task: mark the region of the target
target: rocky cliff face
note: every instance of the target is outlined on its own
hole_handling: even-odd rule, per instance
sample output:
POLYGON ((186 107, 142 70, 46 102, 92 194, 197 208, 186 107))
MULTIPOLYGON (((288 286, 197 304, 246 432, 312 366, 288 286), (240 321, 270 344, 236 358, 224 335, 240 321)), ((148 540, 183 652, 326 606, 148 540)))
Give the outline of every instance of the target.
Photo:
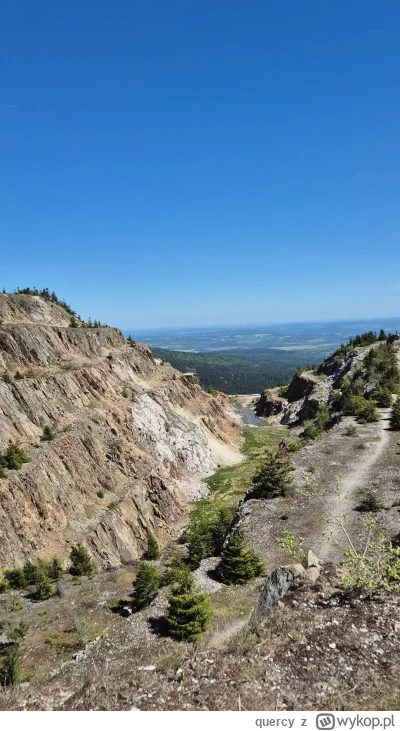
POLYGON ((162 536, 171 532, 188 502, 205 490, 201 479, 218 465, 238 460, 238 429, 227 400, 213 398, 168 365, 160 366, 146 346, 140 343, 130 344, 116 328, 69 328, 69 316, 62 308, 31 296, 2 294, 0 298, 0 367, 3 377, 0 381, 0 452, 5 452, 9 439, 22 445, 32 459, 19 470, 7 470, 7 477, 0 480, 0 568, 20 564, 31 556, 67 556, 71 545, 80 541, 88 545, 99 565, 108 566, 138 557, 143 549, 147 529, 156 530, 162 536), (44 426, 50 426, 56 433, 52 441, 42 441, 44 426))

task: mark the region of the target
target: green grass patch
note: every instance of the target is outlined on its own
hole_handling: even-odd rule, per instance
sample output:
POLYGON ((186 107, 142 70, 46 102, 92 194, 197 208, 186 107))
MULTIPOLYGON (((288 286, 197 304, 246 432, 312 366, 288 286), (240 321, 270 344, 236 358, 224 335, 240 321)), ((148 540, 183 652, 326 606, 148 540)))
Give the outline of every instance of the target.
POLYGON ((285 426, 265 426, 257 428, 247 427, 243 428, 244 443, 241 450, 245 457, 243 461, 236 465, 219 469, 216 473, 205 480, 211 493, 195 507, 194 511, 207 510, 206 505, 217 502, 221 507, 225 505, 236 507, 252 484, 252 478, 268 452, 277 448, 281 440, 285 439, 287 444, 300 441, 295 437, 289 437, 289 429, 285 426))

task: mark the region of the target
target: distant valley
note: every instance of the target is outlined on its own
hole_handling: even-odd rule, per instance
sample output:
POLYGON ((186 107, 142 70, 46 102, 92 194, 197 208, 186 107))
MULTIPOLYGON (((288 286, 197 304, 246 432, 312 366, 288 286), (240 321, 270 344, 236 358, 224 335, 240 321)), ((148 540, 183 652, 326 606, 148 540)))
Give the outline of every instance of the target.
POLYGON ((387 332, 395 332, 400 329, 400 318, 380 319, 328 322, 291 323, 268 325, 170 329, 129 331, 132 337, 149 345, 157 357, 171 364, 181 372, 194 371, 205 388, 213 388, 228 394, 258 393, 267 387, 277 386, 288 381, 296 368, 319 363, 342 343, 357 333, 371 330, 379 332, 382 327, 387 332))

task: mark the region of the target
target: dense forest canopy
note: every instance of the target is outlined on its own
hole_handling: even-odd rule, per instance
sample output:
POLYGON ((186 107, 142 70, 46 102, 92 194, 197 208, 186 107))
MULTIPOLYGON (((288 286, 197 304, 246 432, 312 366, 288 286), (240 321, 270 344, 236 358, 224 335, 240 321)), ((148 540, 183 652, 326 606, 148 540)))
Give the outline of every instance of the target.
POLYGON ((167 350, 159 348, 152 348, 153 354, 157 357, 169 362, 181 372, 194 371, 199 378, 202 386, 206 388, 213 388, 228 394, 260 393, 266 388, 280 385, 288 382, 297 366, 305 367, 311 364, 313 355, 308 351, 281 351, 272 349, 263 351, 250 350, 245 353, 239 350, 228 355, 219 352, 207 353, 191 353, 167 350))
MULTIPOLYGON (((171 363, 174 367, 183 372, 194 371, 204 388, 212 388, 228 394, 260 393, 265 389, 288 383, 291 379, 295 370, 301 370, 313 367, 328 355, 326 349, 305 350, 249 349, 245 353, 241 350, 231 350, 229 355, 218 352, 200 353, 177 351, 152 347, 155 356, 171 363)), ((382 328, 378 334, 371 331, 350 338, 346 344, 342 344, 331 356, 331 358, 340 358, 356 347, 365 346, 380 342, 386 342, 387 335, 382 328)))

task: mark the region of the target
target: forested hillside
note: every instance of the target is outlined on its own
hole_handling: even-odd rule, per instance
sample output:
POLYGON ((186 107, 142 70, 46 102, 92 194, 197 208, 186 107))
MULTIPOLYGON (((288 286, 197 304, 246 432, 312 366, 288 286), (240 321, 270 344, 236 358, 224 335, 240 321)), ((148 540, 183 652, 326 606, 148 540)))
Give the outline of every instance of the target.
POLYGON ((171 363, 174 367, 183 372, 194 371, 199 378, 201 385, 206 388, 214 388, 228 394, 258 393, 265 389, 286 383, 290 380, 296 368, 320 362, 328 353, 319 348, 314 350, 295 350, 291 351, 268 349, 263 351, 257 350, 246 351, 244 355, 243 350, 231 351, 229 355, 218 353, 192 353, 162 349, 153 347, 152 351, 155 356, 171 363))

